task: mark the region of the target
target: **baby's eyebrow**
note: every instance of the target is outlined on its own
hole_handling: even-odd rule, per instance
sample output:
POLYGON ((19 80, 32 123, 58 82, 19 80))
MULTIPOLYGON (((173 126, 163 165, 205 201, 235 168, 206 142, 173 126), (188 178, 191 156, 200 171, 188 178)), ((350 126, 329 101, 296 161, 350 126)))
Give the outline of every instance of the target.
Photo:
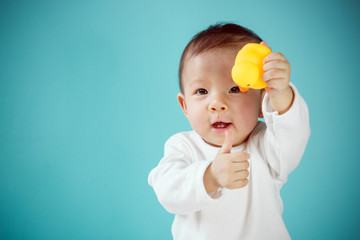
POLYGON ((191 88, 194 84, 195 86, 198 85, 203 85, 205 82, 206 81, 200 78, 195 78, 190 80, 189 81, 189 85, 191 88))

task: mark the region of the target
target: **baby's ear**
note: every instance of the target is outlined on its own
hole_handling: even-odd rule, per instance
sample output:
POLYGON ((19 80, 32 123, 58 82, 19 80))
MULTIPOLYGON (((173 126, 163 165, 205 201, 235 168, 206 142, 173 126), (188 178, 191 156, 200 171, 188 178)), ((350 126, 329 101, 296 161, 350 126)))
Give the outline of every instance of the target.
POLYGON ((264 118, 262 110, 262 107, 260 107, 259 116, 259 118, 264 118))
POLYGON ((263 88, 261 91, 260 108, 259 114, 259 118, 264 118, 262 110, 262 103, 266 92, 263 88))
POLYGON ((182 93, 178 93, 177 96, 177 98, 182 109, 185 115, 186 117, 188 113, 187 111, 187 107, 184 94, 182 93))

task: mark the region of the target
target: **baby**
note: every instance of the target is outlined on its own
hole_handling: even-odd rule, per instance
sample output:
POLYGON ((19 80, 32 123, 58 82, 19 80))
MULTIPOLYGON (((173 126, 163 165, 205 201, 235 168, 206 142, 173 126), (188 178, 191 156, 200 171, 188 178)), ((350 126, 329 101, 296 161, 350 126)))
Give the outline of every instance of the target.
POLYGON ((247 43, 258 43, 267 46, 257 35, 250 30, 235 24, 216 24, 195 35, 186 47, 181 58, 179 70, 180 92, 177 96, 179 103, 193 130, 176 134, 168 139, 165 145, 164 155, 157 167, 152 170, 149 176, 149 183, 153 188, 160 202, 166 210, 176 215, 172 227, 173 238, 182 240, 257 239, 291 239, 282 218, 283 205, 280 195, 280 189, 287 180, 289 173, 295 169, 302 157, 310 135, 309 115, 307 105, 295 87, 290 81, 290 63, 281 53, 272 52, 264 60, 262 79, 267 83, 267 88, 262 90, 251 89, 243 94, 232 80, 231 72, 237 52, 247 43), (258 121, 258 117, 264 118, 264 122, 258 121))

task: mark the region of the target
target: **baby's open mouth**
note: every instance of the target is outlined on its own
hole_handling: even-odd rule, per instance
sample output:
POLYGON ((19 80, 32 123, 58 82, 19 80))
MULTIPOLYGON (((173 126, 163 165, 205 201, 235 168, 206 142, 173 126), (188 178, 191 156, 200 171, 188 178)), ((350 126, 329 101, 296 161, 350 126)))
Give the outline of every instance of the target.
POLYGON ((212 127, 218 129, 224 129, 228 128, 231 124, 232 123, 220 122, 216 122, 212 124, 212 127))

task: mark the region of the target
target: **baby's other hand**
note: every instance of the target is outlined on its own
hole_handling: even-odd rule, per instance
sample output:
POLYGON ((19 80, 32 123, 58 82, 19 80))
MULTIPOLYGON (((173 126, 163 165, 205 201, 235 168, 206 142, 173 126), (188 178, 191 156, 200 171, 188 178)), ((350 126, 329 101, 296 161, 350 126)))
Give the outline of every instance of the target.
MULTIPOLYGON (((289 84, 290 80, 290 76, 291 68, 290 64, 284 55, 278 52, 273 52, 264 58, 264 65, 263 67, 264 73, 261 78, 266 82, 267 86, 265 90, 269 97, 273 111, 277 111, 280 115, 288 111, 291 107, 294 98, 294 94, 289 84)), ((269 46, 264 42, 259 43, 267 47, 269 46)))
MULTIPOLYGON (((282 53, 278 52, 273 52, 264 58, 264 64, 263 68, 264 72, 262 79, 266 82, 267 86, 266 91, 270 97, 280 95, 289 88, 290 76, 291 68, 290 64, 286 58, 282 53)), ((270 48, 263 40, 260 44, 270 48)))
POLYGON ((208 168, 205 173, 204 177, 204 181, 205 187, 208 193, 213 191, 220 187, 231 189, 235 189, 245 187, 248 183, 249 170, 248 172, 249 164, 248 160, 251 156, 245 152, 239 152, 231 153, 232 145, 232 139, 231 132, 227 131, 225 134, 225 138, 224 142, 215 159, 208 168))

